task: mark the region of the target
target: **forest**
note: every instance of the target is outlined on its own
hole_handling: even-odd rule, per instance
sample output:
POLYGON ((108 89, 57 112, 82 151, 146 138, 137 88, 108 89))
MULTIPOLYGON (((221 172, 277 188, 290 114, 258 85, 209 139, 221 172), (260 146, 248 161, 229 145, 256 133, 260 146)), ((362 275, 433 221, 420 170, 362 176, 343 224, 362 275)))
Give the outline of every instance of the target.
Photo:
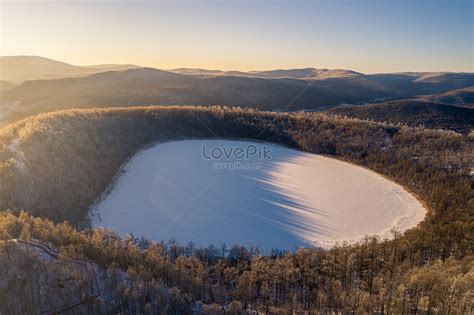
POLYGON ((346 314, 467 314, 473 311, 474 273, 474 182, 469 176, 474 158, 474 138, 472 134, 372 122, 318 113, 271 113, 248 109, 220 107, 141 107, 59 111, 28 118, 0 129, 0 209, 6 210, 0 215, 0 225, 2 277, 13 284, 26 277, 31 278, 15 291, 0 285, 0 312, 10 314, 44 310, 45 303, 34 286, 47 283, 51 292, 62 291, 64 305, 71 297, 63 292, 76 284, 87 288, 94 281, 85 277, 82 265, 72 261, 87 261, 96 270, 103 293, 85 301, 76 310, 84 313, 207 314, 244 314, 248 313, 295 314, 341 313, 346 314), (168 240, 158 243, 132 237, 121 237, 111 230, 89 229, 88 210, 108 188, 122 165, 138 151, 154 143, 184 138, 222 138, 267 141, 314 153, 323 154, 369 168, 402 185, 420 198, 430 211, 424 221, 402 235, 395 231, 393 240, 382 240, 370 236, 356 245, 342 244, 328 251, 315 248, 301 249, 293 253, 276 250, 263 256, 257 248, 246 248, 237 244, 230 248, 216 244, 203 248, 168 240), (32 243, 40 241, 58 250, 57 259, 68 262, 57 265, 52 262, 31 270, 17 262, 32 243), (70 284, 60 286, 41 279, 41 273, 57 267, 70 284), (18 305, 19 298, 33 301, 28 305, 18 305))

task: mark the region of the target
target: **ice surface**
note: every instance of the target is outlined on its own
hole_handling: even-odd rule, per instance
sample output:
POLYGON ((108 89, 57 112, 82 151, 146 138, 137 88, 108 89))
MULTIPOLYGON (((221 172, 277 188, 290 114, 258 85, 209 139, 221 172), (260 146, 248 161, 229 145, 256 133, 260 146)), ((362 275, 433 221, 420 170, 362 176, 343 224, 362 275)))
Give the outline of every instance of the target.
POLYGON ((425 215, 425 209, 415 197, 400 186, 369 170, 335 159, 264 143, 220 140, 185 140, 159 144, 137 154, 125 167, 125 171, 118 179, 109 195, 96 205, 92 219, 93 225, 109 227, 122 234, 131 233, 158 241, 174 238, 183 245, 191 241, 200 246, 240 243, 247 246, 254 245, 266 250, 273 248, 292 250, 302 246, 314 245, 327 248, 345 240, 351 242, 358 240, 366 235, 378 235, 382 238, 390 237, 392 228, 401 232, 416 225, 425 215), (250 146, 271 150, 270 157, 253 155, 247 159, 234 156, 218 160, 206 159, 215 147, 214 153, 237 148, 246 149, 250 146), (223 162, 228 167, 235 165, 241 169, 217 169, 215 162, 223 162))

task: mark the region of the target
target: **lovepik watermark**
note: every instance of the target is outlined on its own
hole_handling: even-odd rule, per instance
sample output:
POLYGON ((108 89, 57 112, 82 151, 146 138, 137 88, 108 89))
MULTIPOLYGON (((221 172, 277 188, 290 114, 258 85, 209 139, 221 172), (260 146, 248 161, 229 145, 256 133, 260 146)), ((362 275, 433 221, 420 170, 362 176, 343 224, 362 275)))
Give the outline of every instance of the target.
POLYGON ((230 160, 267 160, 271 159, 271 150, 269 146, 265 145, 258 146, 253 144, 242 146, 234 145, 236 146, 212 146, 210 147, 203 143, 202 148, 202 155, 204 159, 209 160, 223 160, 221 159, 230 160))
POLYGON ((251 144, 245 145, 217 146, 210 146, 206 144, 202 144, 202 155, 203 159, 213 161, 213 168, 221 170, 246 170, 261 169, 261 160, 270 160, 272 151, 270 147, 266 145, 259 145, 251 144))

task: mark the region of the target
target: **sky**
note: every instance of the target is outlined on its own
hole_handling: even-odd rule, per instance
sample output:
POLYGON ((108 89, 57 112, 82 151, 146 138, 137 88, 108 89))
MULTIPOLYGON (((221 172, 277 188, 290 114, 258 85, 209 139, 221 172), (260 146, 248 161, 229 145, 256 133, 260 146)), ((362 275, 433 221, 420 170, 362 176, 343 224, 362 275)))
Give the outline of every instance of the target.
POLYGON ((38 55, 78 65, 87 65, 109 63, 128 63, 165 69, 184 67, 229 70, 258 70, 314 67, 331 69, 342 68, 368 73, 410 71, 473 71, 474 39, 474 0, 364 0, 220 0, 114 1, 110 0, 94 1, 20 1, 0 0, 0 55, 38 55))

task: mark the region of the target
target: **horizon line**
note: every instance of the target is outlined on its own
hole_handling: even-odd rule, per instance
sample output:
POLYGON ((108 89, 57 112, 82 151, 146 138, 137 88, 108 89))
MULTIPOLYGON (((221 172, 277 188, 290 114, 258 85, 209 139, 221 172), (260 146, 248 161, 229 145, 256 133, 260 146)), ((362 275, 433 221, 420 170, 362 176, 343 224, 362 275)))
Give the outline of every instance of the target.
POLYGON ((22 55, 0 55, 0 58, 9 57, 32 57, 41 58, 73 66, 82 67, 90 67, 108 65, 127 65, 136 66, 140 68, 150 68, 158 70, 168 71, 184 69, 195 70, 217 71, 226 72, 235 72, 250 73, 255 72, 278 71, 301 70, 309 69, 334 71, 335 70, 343 70, 350 71, 365 75, 374 74, 386 74, 409 73, 474 73, 474 70, 466 71, 438 70, 421 71, 407 70, 392 71, 384 72, 385 71, 365 72, 360 71, 349 68, 338 67, 334 68, 309 66, 281 68, 274 68, 243 70, 245 69, 232 68, 224 70, 226 68, 209 68, 197 66, 187 66, 173 67, 171 68, 148 65, 141 65, 127 62, 123 63, 117 63, 113 62, 107 63, 98 63, 88 64, 64 61, 38 55, 20 54, 22 55))

